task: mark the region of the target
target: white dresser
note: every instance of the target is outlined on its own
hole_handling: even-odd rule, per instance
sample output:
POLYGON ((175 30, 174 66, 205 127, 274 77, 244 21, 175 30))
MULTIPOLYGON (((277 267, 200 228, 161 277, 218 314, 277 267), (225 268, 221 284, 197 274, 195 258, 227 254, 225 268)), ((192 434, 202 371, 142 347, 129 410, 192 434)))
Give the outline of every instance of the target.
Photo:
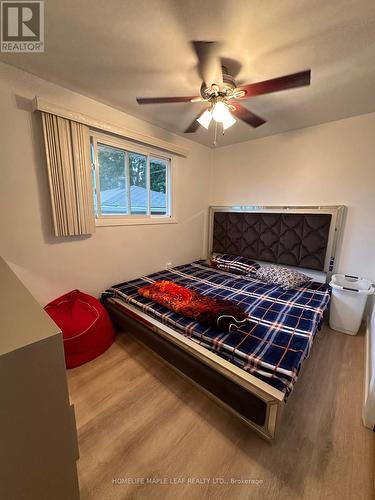
POLYGON ((76 463, 78 456, 78 448, 74 412, 74 407, 70 405, 67 386, 62 337, 58 328, 4 261, 0 257, 0 498, 10 500, 79 500, 79 493, 76 463))

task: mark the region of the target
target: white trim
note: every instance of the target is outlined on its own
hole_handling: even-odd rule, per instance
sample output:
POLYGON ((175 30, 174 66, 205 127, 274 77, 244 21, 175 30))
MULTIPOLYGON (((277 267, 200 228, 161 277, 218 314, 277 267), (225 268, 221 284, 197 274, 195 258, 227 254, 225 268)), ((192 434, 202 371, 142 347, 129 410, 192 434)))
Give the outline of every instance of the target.
POLYGON ((171 154, 164 153, 164 154, 157 150, 152 148, 152 145, 148 146, 147 144, 136 144, 121 137, 115 137, 107 133, 100 132, 95 130, 90 130, 90 135, 94 140, 100 144, 108 145, 113 147, 142 155, 149 155, 154 156, 158 158, 171 160, 171 154))
POLYGON ((144 134, 127 129, 127 128, 96 119, 87 115, 75 112, 59 106, 50 103, 36 96, 33 101, 32 110, 45 112, 87 125, 87 126, 114 134, 144 144, 150 145, 163 150, 168 151, 183 157, 187 157, 189 152, 187 149, 169 142, 144 134))
POLYGON ((174 224, 178 223, 178 220, 172 217, 158 217, 152 216, 145 218, 138 218, 134 216, 130 216, 129 218, 120 217, 116 218, 104 217, 96 219, 96 227, 126 226, 137 225, 144 225, 167 224, 174 224))

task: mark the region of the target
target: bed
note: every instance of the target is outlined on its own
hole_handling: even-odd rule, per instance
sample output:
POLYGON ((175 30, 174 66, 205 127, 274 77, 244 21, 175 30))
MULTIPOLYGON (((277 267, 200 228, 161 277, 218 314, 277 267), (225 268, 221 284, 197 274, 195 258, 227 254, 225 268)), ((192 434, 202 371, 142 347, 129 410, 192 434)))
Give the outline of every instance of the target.
POLYGON ((210 267, 207 260, 200 260, 112 286, 102 294, 102 299, 112 318, 141 342, 161 357, 174 368, 243 420, 268 441, 274 441, 282 410, 297 380, 304 360, 309 356, 315 335, 320 327, 330 298, 327 276, 334 271, 336 249, 343 211, 342 207, 296 207, 287 209, 280 207, 210 207, 209 256, 216 252, 247 256, 262 261, 302 268, 314 279, 304 286, 289 290, 257 280, 255 276, 242 276, 210 267), (138 288, 159 280, 169 280, 211 297, 229 299, 245 310, 248 315, 246 323, 230 333, 220 332, 175 313, 138 294, 138 288))

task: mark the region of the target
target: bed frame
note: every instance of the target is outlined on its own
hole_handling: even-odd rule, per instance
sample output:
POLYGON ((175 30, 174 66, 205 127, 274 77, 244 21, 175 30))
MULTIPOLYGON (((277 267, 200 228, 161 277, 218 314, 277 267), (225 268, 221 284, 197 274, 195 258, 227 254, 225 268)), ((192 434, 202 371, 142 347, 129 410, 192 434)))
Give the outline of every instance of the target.
MULTIPOLYGON (((138 341, 151 350, 180 374, 186 377, 217 402, 229 410, 249 426, 263 438, 270 442, 274 442, 283 409, 285 405, 283 392, 241 369, 134 307, 116 298, 109 298, 105 304, 112 319, 138 341)), ((329 215, 329 228, 323 218, 319 219, 326 229, 317 231, 321 236, 313 236, 310 249, 317 245, 321 251, 324 242, 324 254, 319 263, 311 262, 315 269, 320 269, 328 277, 335 269, 337 244, 340 234, 345 207, 341 206, 317 207, 274 207, 232 206, 230 207, 209 207, 209 244, 208 256, 222 248, 227 253, 236 253, 235 248, 231 247, 233 241, 238 242, 242 237, 241 230, 232 231, 230 227, 233 215, 237 225, 248 227, 249 220, 256 225, 256 237, 267 239, 267 235, 271 224, 272 235, 278 234, 279 223, 275 220, 285 215, 287 223, 292 225, 292 232, 304 222, 304 216, 319 215, 329 215), (228 228, 224 230, 222 242, 217 238, 223 231, 223 226, 228 228), (246 218, 246 223, 239 222, 242 217, 246 218), (218 219, 222 227, 218 230, 218 219), (269 214, 277 218, 269 219, 269 214), (265 227, 264 234, 261 227, 265 227)), ((296 265, 302 267, 306 262, 304 251, 294 249, 299 245, 304 249, 304 242, 298 240, 307 232, 298 229, 292 238, 287 238, 286 247, 292 242, 294 259, 302 261, 296 265)), ((276 253, 274 240, 272 246, 274 257, 270 256, 268 260, 272 262, 290 261, 289 250, 285 252, 285 245, 276 253)), ((258 259, 260 255, 254 255, 254 246, 250 245, 245 251, 241 241, 239 248, 244 253, 258 259)), ((281 230, 280 239, 285 238, 285 234, 281 230)), ((264 254, 264 244, 259 251, 264 254)))

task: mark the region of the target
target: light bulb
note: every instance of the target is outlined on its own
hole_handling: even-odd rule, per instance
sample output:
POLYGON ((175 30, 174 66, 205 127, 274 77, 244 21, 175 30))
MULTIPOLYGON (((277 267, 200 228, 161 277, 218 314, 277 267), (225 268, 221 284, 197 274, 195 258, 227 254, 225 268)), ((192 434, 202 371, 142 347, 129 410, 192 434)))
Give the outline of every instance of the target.
POLYGON ((218 122, 222 122, 223 126, 224 131, 225 130, 232 126, 236 121, 234 117, 231 114, 228 108, 228 106, 221 101, 218 101, 214 106, 212 113, 214 120, 218 122))
POLYGON ((206 110, 197 120, 204 128, 208 129, 211 121, 212 119, 212 113, 208 110, 206 110))
POLYGON ((227 107, 222 101, 217 101, 219 102, 216 102, 213 108, 212 115, 215 121, 220 122, 222 122, 224 118, 229 112, 228 108, 227 107))

